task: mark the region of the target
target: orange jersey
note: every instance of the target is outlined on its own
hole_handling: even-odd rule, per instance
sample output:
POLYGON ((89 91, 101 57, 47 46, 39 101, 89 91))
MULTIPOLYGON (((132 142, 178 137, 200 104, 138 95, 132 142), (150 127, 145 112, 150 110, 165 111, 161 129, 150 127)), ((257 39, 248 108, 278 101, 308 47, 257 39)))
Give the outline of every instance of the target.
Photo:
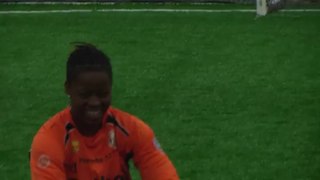
POLYGON ((57 114, 50 119, 42 126, 33 139, 30 156, 30 163, 32 180, 130 180, 128 160, 133 159, 135 165, 140 173, 142 180, 179 180, 178 176, 174 167, 166 155, 160 148, 150 127, 137 118, 129 114, 114 108, 110 107, 104 116, 103 125, 101 129, 92 137, 86 137, 81 135, 77 129, 71 117, 70 108, 67 108, 57 114))

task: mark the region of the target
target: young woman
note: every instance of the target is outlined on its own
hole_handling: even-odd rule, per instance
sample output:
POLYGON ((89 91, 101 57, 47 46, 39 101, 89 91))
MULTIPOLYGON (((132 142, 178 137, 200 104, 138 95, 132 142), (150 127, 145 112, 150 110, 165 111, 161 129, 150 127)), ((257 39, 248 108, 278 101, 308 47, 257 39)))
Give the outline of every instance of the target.
POLYGON ((112 82, 112 68, 108 57, 101 51, 92 45, 88 44, 79 44, 70 55, 67 62, 67 69, 65 85, 65 91, 70 98, 70 106, 66 108, 52 117, 42 126, 33 139, 30 155, 30 163, 32 180, 130 180, 128 161, 132 158, 135 165, 139 171, 142 180, 179 180, 178 176, 174 167, 166 155, 160 148, 158 143, 151 128, 135 116, 122 111, 111 106, 112 82))

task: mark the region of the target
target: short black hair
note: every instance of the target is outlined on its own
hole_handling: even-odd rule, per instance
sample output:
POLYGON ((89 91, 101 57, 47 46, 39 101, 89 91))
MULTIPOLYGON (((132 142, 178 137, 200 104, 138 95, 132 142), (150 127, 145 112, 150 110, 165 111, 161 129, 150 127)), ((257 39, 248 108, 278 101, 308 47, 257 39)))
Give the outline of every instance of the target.
POLYGON ((80 43, 76 42, 78 43, 71 43, 74 44, 75 48, 70 54, 68 58, 66 72, 66 82, 71 83, 77 76, 80 72, 87 71, 105 71, 109 77, 111 82, 112 82, 112 67, 110 62, 110 58, 104 53, 93 45, 88 43, 80 43))

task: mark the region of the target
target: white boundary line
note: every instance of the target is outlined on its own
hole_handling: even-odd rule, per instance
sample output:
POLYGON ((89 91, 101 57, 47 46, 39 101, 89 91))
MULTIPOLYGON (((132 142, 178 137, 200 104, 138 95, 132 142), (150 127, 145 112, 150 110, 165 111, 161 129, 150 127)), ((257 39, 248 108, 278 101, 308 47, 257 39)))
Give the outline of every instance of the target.
POLYGON ((278 11, 289 12, 320 12, 320 9, 281 9, 278 11))
POLYGON ((2 4, 15 5, 19 4, 22 5, 86 5, 105 4, 107 5, 111 4, 111 5, 116 3, 113 2, 5 2, 2 4))
POLYGON ((80 13, 99 12, 170 12, 182 12, 186 13, 193 12, 214 13, 233 12, 255 12, 255 10, 253 9, 234 9, 218 10, 198 9, 95 9, 97 10, 91 9, 68 9, 66 10, 18 10, 0 11, 0 14, 36 14, 55 13, 80 13))
MULTIPOLYGON (((15 4, 30 5, 113 5, 118 3, 120 2, 110 2, 106 1, 96 2, 62 2, 58 1, 60 2, 5 2, 2 4, 17 5, 15 4)), ((130 4, 165 4, 178 5, 182 3, 177 2, 130 2, 130 4)), ((196 5, 212 5, 217 4, 222 5, 221 3, 213 2, 191 2, 187 4, 196 5)))
MULTIPOLYGON (((219 10, 199 9, 95 9, 97 10, 89 9, 68 9, 64 10, 18 10, 0 11, 0 14, 31 14, 60 13, 80 13, 101 12, 170 12, 174 12, 191 13, 195 12, 206 13, 222 13, 237 12, 246 13, 251 12, 249 13, 256 12, 256 10, 254 9, 227 9, 219 10)), ((320 9, 282 9, 284 10, 279 10, 282 12, 320 12, 320 9)))
POLYGON ((44 14, 48 13, 46 14, 55 13, 86 13, 93 12, 93 10, 85 9, 77 9, 71 10, 73 9, 70 9, 66 10, 14 10, 4 11, 0 11, 0 14, 44 14))
POLYGON ((200 9, 99 9, 95 11, 102 12, 181 12, 185 13, 194 12, 214 13, 231 12, 254 12, 257 10, 253 9, 228 9, 218 10, 200 9))

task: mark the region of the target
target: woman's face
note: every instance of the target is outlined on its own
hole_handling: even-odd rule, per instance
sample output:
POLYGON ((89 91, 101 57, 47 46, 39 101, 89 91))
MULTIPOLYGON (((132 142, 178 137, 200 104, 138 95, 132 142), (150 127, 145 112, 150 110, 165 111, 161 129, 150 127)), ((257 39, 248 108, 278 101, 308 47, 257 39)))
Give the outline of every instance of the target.
POLYGON ((106 111, 111 103, 111 95, 112 85, 111 80, 107 73, 103 71, 85 71, 79 73, 73 81, 65 84, 65 88, 67 93, 70 97, 71 111, 75 122, 83 127, 100 126, 102 121, 103 116, 106 111))

